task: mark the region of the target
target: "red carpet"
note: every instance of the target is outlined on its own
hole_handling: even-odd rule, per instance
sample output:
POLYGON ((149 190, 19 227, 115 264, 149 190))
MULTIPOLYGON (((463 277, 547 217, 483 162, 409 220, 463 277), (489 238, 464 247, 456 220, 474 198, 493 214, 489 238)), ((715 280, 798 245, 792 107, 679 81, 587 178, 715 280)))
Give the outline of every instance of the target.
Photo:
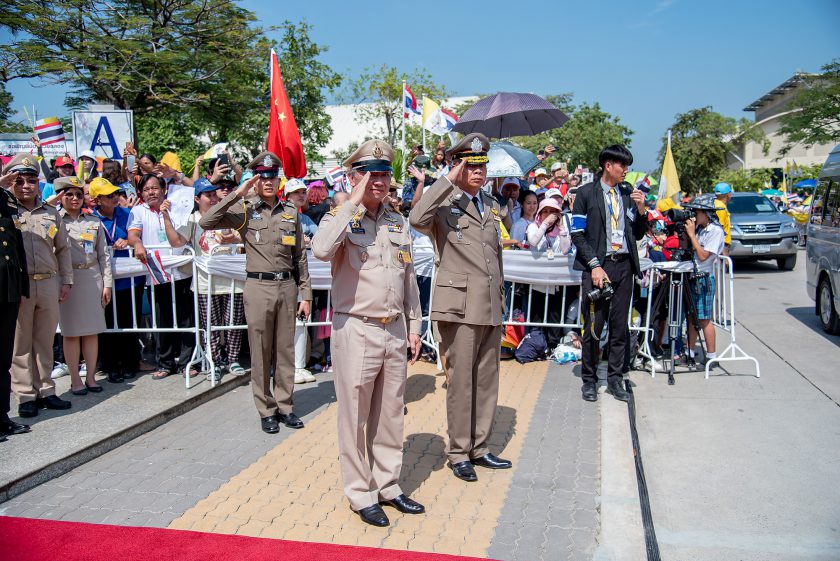
POLYGON ((0 561, 273 561, 475 561, 476 558, 363 547, 281 540, 143 527, 115 526, 0 516, 0 561))

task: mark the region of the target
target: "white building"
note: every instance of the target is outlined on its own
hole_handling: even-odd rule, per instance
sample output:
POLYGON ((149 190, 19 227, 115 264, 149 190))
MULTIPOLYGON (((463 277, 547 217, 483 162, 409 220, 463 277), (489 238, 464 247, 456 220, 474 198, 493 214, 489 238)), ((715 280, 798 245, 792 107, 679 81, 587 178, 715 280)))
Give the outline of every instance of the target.
POLYGON ((805 165, 823 164, 834 145, 815 145, 809 148, 797 144, 785 155, 781 156, 781 150, 785 143, 785 137, 779 133, 781 117, 790 113, 789 104, 800 90, 808 74, 797 72, 790 78, 746 107, 743 111, 754 112, 754 122, 763 129, 770 143, 769 151, 765 156, 761 144, 751 141, 736 147, 735 151, 727 159, 728 169, 737 169, 784 168, 786 163, 805 165))

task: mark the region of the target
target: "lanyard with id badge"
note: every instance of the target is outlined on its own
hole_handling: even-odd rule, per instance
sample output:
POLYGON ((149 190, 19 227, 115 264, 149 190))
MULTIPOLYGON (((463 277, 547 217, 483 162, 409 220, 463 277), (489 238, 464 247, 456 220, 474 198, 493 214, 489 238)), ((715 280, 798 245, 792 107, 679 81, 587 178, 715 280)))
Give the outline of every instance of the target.
POLYGON ((611 227, 610 246, 613 253, 617 252, 621 250, 624 244, 624 232, 617 226, 619 225, 618 218, 621 211, 616 196, 615 191, 611 190, 607 198, 607 202, 609 211, 612 229, 611 227))
POLYGON ((94 246, 95 236, 93 232, 89 231, 84 231, 80 237, 82 241, 84 253, 87 255, 90 255, 94 253, 94 246))

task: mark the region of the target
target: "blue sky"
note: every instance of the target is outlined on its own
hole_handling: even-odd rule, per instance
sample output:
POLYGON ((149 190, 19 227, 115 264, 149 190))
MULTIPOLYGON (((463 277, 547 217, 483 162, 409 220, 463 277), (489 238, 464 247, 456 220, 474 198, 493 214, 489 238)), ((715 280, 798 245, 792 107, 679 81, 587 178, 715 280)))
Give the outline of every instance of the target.
MULTIPOLYGON (((840 3, 836 0, 803 0, 796 3, 774 0, 761 2, 664 0, 626 1, 531 1, 437 2, 408 4, 361 0, 350 3, 331 0, 304 2, 245 0, 242 5, 255 12, 263 25, 280 25, 285 19, 312 23, 314 41, 329 47, 322 60, 344 76, 353 77, 365 67, 385 63, 407 71, 417 67, 427 68, 454 95, 516 91, 546 94, 573 92, 575 101, 599 102, 603 109, 617 116, 635 132, 631 147, 639 169, 655 169, 660 140, 677 113, 707 105, 728 116, 753 118, 741 109, 791 76, 796 70, 815 71, 840 53, 840 3)), ((32 81, 14 81, 9 85, 17 106, 36 104, 40 115, 65 114, 63 88, 47 87, 32 81)))

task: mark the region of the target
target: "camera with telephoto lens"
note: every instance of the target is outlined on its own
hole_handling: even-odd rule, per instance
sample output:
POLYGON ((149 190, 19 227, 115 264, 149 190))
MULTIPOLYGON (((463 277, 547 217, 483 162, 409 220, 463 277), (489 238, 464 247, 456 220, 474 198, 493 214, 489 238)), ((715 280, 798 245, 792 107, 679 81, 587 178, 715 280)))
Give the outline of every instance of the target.
POLYGON ((601 300, 609 300, 614 294, 614 290, 611 284, 606 280, 601 288, 596 287, 586 293, 586 298, 593 302, 601 300))
POLYGON ((674 223, 683 223, 695 217, 696 213, 692 210, 676 209, 669 209, 666 214, 669 219, 674 223))
POLYGON ((668 235, 676 234, 680 242, 679 248, 671 249, 670 261, 688 261, 693 260, 694 253, 691 245, 688 241, 687 234, 685 230, 685 223, 689 220, 695 218, 696 214, 694 210, 686 209, 669 209, 666 214, 670 224, 665 228, 668 235))

